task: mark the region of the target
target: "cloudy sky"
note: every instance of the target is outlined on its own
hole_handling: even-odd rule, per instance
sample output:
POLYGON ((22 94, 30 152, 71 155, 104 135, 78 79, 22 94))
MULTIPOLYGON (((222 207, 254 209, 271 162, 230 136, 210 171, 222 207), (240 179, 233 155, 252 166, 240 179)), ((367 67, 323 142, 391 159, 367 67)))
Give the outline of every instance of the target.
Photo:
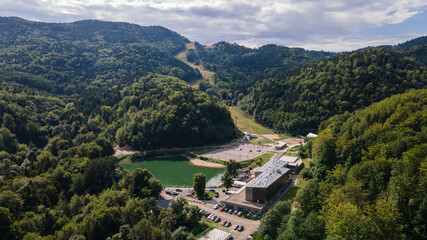
POLYGON ((396 44, 417 37, 427 35, 427 0, 422 0, 0 0, 0 16, 16 16, 30 20, 48 22, 69 22, 86 19, 95 19, 136 23, 140 25, 161 25, 177 32, 190 39, 207 45, 222 41, 235 42, 251 47, 255 47, 270 43, 294 47, 303 47, 307 49, 335 51, 352 50, 362 47, 385 44, 396 44))

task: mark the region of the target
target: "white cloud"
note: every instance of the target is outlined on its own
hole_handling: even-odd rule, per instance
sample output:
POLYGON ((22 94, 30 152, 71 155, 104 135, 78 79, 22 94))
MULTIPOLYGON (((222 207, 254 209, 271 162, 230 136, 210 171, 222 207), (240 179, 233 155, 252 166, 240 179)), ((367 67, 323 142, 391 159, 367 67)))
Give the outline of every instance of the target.
POLYGON ((325 44, 323 50, 347 50, 354 49, 358 42, 370 41, 368 45, 386 39, 380 36, 373 39, 360 39, 359 30, 363 28, 378 27, 389 24, 398 24, 414 16, 427 6, 426 0, 307 0, 207 0, 203 1, 195 0, 1 0, 0 5, 0 15, 7 16, 17 16, 32 20, 55 22, 73 21, 92 18, 105 20, 130 22, 142 25, 161 25, 178 32, 194 41, 198 41, 204 44, 211 44, 222 40, 254 46, 267 43, 274 43, 286 45, 296 45, 308 48, 313 47, 318 48, 321 44, 325 44), (343 39, 355 39, 346 44, 343 39), (334 48, 332 43, 342 44, 334 48))

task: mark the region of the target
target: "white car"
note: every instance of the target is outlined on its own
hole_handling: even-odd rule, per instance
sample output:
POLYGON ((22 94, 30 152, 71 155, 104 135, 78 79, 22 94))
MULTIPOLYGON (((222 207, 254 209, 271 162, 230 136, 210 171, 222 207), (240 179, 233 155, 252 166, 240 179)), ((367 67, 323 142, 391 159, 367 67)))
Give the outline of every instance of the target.
POLYGON ((215 210, 219 208, 219 205, 217 204, 212 208, 215 210))

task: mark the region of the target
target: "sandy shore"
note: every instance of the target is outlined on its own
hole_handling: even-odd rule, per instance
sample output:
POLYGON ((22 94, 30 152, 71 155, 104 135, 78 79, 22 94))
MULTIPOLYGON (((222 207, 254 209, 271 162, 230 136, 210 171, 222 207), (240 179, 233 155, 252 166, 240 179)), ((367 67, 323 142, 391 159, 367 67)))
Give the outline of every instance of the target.
POLYGON ((196 166, 200 166, 214 168, 225 168, 225 165, 216 163, 209 162, 198 159, 196 159, 192 158, 191 160, 190 158, 190 163, 196 166))

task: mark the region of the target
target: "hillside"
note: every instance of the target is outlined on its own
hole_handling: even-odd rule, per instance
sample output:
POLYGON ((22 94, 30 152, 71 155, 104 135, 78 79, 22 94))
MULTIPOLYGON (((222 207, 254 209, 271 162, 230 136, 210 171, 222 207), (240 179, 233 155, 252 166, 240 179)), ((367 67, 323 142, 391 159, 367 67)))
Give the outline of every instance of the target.
POLYGON ((322 51, 309 51, 299 48, 291 48, 274 45, 266 45, 259 48, 253 49, 238 45, 224 42, 220 42, 210 46, 204 46, 195 42, 195 49, 191 49, 187 54, 187 61, 197 65, 198 64, 202 65, 206 69, 216 73, 212 82, 207 81, 200 83, 200 89, 210 94, 217 95, 225 102, 230 105, 234 105, 246 95, 252 91, 252 87, 258 82, 268 77, 274 76, 278 73, 306 64, 336 56, 336 54, 322 51))
POLYGON ((335 115, 356 110, 395 94, 404 92, 408 89, 417 89, 424 88, 427 84, 427 72, 425 67, 409 58, 406 58, 399 53, 387 50, 366 50, 344 55, 337 58, 312 64, 299 70, 296 74, 268 79, 257 85, 254 90, 253 94, 241 103, 241 107, 253 114, 256 120, 260 123, 270 126, 278 131, 282 131, 293 134, 306 134, 311 131, 316 132, 320 123, 335 115))
POLYGON ((283 227, 274 229, 279 239, 421 239, 425 238, 427 180, 425 171, 427 150, 426 140, 427 98, 427 90, 412 90, 407 93, 393 96, 366 108, 347 115, 334 117, 325 124, 325 128, 314 141, 311 151, 313 158, 308 169, 302 170, 301 175, 306 183, 298 192, 296 198, 299 208, 287 216, 281 216, 283 227))
POLYGON ((363 48, 358 50, 359 51, 369 49, 385 49, 390 50, 397 51, 401 53, 406 56, 410 57, 419 62, 427 66, 427 36, 422 36, 424 37, 420 37, 406 41, 406 42, 395 45, 384 45, 380 46, 363 48))
POLYGON ((200 78, 200 73, 172 56, 182 50, 189 41, 176 33, 162 27, 143 27, 133 24, 96 21, 90 20, 64 24, 31 22, 17 18, 7 18, 1 17, 0 22, 0 72, 3 81, 12 82, 57 94, 68 94, 79 93, 92 88, 109 87, 119 84, 126 84, 138 77, 143 76, 151 72, 178 77, 186 81, 190 81, 200 78))

